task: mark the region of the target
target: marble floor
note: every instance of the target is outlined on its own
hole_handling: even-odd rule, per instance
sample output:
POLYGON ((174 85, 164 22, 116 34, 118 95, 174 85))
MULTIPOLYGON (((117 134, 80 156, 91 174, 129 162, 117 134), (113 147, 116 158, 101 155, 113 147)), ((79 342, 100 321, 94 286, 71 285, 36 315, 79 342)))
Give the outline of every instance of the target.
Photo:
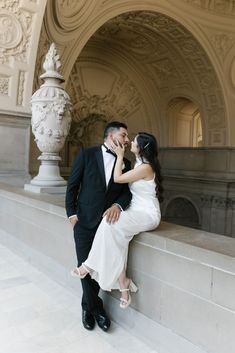
POLYGON ((103 353, 158 353, 143 342, 136 338, 113 322, 109 333, 105 333, 97 327, 91 332, 84 329, 80 321, 81 313, 79 299, 69 291, 49 278, 4 246, 0 244, 0 353, 103 353))

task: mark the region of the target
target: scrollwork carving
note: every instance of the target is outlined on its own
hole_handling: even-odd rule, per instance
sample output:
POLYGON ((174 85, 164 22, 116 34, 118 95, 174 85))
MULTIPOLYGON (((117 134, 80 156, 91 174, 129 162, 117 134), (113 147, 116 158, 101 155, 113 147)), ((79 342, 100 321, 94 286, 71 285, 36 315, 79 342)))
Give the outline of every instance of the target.
POLYGON ((235 4, 233 0, 212 0, 208 1, 202 0, 184 0, 184 2, 186 2, 191 5, 202 9, 203 11, 207 10, 209 12, 221 14, 225 14, 231 16, 235 16, 235 4))
POLYGON ((20 71, 19 78, 18 90, 17 103, 18 105, 22 105, 23 101, 24 89, 25 76, 25 72, 24 71, 20 71))
MULTIPOLYGON (((75 65, 69 80, 68 89, 73 100, 74 110, 73 120, 78 122, 87 117, 96 114, 105 117, 108 121, 117 116, 125 120, 125 119, 131 112, 139 107, 141 103, 141 101, 139 93, 133 82, 125 75, 121 73, 117 81, 110 94, 103 96, 96 94, 92 94, 81 84, 77 84, 78 80, 80 63, 78 61, 75 65)), ((103 65, 108 65, 107 63, 103 63, 103 65)))
MULTIPOLYGON (((140 62, 145 73, 154 83, 160 89, 168 90, 168 87, 190 87, 193 94, 198 101, 202 99, 201 105, 205 107, 209 117, 209 128, 223 128, 225 125, 225 113, 224 101, 219 81, 212 65, 202 47, 195 39, 188 30, 179 23, 168 17, 161 14, 144 11, 138 12, 124 13, 109 21, 98 30, 94 36, 95 40, 105 40, 107 45, 114 46, 116 42, 117 51, 121 48, 140 62)), ((219 48, 224 52, 230 44, 228 37, 218 36, 214 38, 219 48)))
POLYGON ((52 1, 49 8, 48 6, 48 10, 54 14, 52 16, 58 27, 62 30, 67 31, 67 30, 72 31, 78 28, 89 16, 93 10, 96 5, 96 0, 89 0, 91 1, 83 0, 59 0, 53 3, 52 1))
POLYGON ((2 10, 0 14, 0 46, 5 49, 9 49, 13 48, 17 46, 21 40, 22 36, 22 31, 21 26, 18 20, 12 14, 7 11, 2 10))
POLYGON ((210 195, 201 195, 200 200, 201 198, 201 206, 204 207, 211 208, 214 198, 214 196, 210 195))
POLYGON ((224 58, 235 42, 235 38, 230 35, 224 34, 225 33, 220 33, 218 34, 214 34, 210 36, 211 41, 214 47, 218 53, 222 58, 224 58))
POLYGON ((1 11, 0 16, 0 47, 1 45, 0 54, 0 63, 5 64, 9 59, 13 55, 16 60, 26 61, 28 45, 31 34, 32 18, 32 13, 31 13, 20 7, 19 0, 15 0, 13 1, 4 1, 0 6, 1 11))
POLYGON ((0 94, 4 95, 8 95, 9 83, 10 78, 8 77, 3 76, 1 77, 0 78, 0 94))
MULTIPOLYGON (((86 141, 89 134, 88 130, 92 127, 96 126, 97 124, 101 124, 105 125, 107 124, 107 120, 104 116, 97 114, 91 114, 85 118, 80 121, 77 122, 73 121, 72 124, 69 136, 68 137, 68 142, 75 146, 85 147, 84 146, 85 139, 86 141)), ((95 131, 93 128, 93 135, 95 131)), ((95 144, 98 141, 94 141, 95 144)))

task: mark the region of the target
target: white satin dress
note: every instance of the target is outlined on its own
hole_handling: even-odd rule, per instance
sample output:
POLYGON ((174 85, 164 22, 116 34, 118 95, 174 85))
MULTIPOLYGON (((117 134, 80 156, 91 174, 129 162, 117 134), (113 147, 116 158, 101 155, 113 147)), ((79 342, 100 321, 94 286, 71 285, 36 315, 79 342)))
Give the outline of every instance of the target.
POLYGON ((84 264, 93 270, 90 274, 93 279, 95 279, 103 290, 110 291, 113 289, 120 289, 118 279, 123 269, 126 268, 129 242, 132 240, 133 236, 141 232, 153 230, 159 225, 161 217, 159 202, 156 196, 155 183, 154 179, 147 181, 143 179, 128 184, 132 195, 132 199, 129 208, 121 213, 118 221, 113 224, 109 224, 106 222, 106 218, 103 219, 98 228, 88 257, 84 264))

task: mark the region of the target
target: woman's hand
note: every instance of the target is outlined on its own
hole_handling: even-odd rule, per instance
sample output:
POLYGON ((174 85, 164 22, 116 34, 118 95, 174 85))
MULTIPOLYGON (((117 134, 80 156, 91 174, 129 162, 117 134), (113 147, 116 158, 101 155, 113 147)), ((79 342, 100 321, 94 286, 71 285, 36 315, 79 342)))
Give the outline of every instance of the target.
POLYGON ((117 157, 122 157, 123 159, 124 155, 125 149, 124 145, 120 144, 120 143, 118 140, 116 145, 114 142, 111 146, 112 150, 116 153, 117 157))
POLYGON ((78 219, 77 215, 74 215, 70 217, 69 220, 73 227, 74 229, 74 227, 78 221, 78 219))

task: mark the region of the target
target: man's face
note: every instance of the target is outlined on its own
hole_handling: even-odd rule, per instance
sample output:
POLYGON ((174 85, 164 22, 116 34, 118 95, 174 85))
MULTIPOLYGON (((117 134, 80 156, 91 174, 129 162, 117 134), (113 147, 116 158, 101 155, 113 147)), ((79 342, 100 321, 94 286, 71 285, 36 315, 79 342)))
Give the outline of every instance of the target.
POLYGON ((123 145, 126 147, 128 146, 129 142, 128 134, 127 129, 121 127, 121 128, 114 132, 110 134, 110 138, 115 142, 115 140, 117 140, 123 145))

